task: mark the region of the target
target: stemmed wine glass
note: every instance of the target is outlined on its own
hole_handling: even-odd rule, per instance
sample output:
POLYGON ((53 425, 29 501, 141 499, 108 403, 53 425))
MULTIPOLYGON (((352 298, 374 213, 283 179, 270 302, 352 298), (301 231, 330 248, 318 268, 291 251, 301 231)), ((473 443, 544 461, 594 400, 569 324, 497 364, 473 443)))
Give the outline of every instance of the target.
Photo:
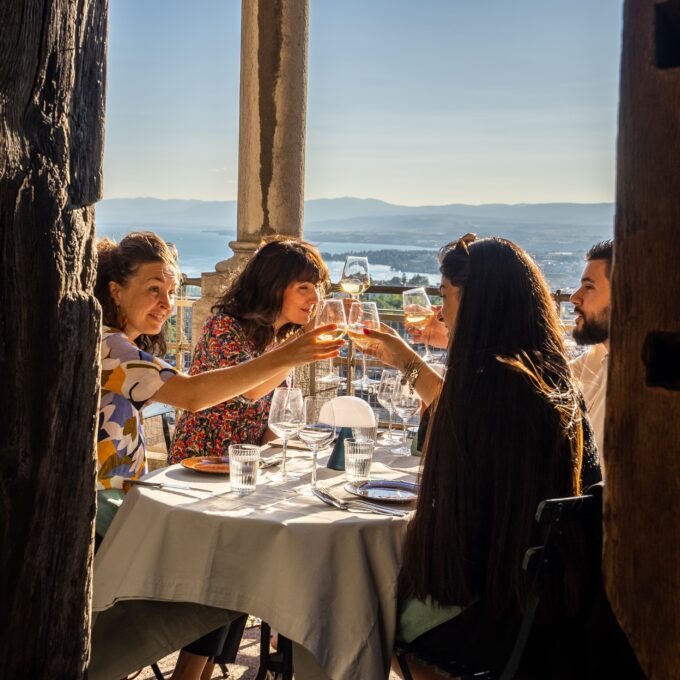
POLYGON ((290 479, 295 479, 299 476, 288 473, 286 469, 287 455, 287 442, 298 434, 303 424, 304 416, 302 391, 298 388, 284 387, 279 387, 274 390, 268 421, 269 428, 283 440, 282 462, 280 475, 275 475, 274 478, 279 481, 284 481, 290 479))
POLYGON ((381 436, 380 443, 387 444, 395 443, 395 436, 392 431, 394 408, 392 404, 392 396, 396 383, 399 379, 399 372, 395 369, 389 369, 385 368, 382 372, 378 386, 376 390, 376 397, 381 406, 386 409, 389 415, 389 420, 388 431, 381 436))
POLYGON ((322 396, 309 396, 304 399, 304 421, 299 433, 299 437, 311 450, 313 463, 312 467, 311 484, 301 490, 304 495, 311 495, 311 489, 317 488, 317 459, 318 451, 328 445, 333 439, 335 435, 335 423, 333 407, 330 399, 322 396))
MULTIPOLYGON (((341 338, 347 332, 347 324, 343 301, 339 299, 326 299, 319 302, 318 308, 315 319, 315 327, 331 324, 337 325, 337 329, 319 336, 321 340, 332 340, 341 338)), ((319 379, 318 383, 337 384, 340 379, 332 369, 328 374, 319 379)))
MULTIPOLYGON (((423 287, 420 287, 402 292, 405 326, 415 326, 423 330, 434 313, 432 307, 429 297, 423 287)), ((433 358, 425 335, 423 332, 423 341, 425 348, 425 353, 422 357, 423 361, 428 362, 433 358)))
POLYGON ((380 321, 376 303, 372 302, 360 302, 356 301, 351 304, 348 321, 348 333, 352 340, 362 351, 362 365, 363 371, 362 378, 354 381, 353 384, 359 386, 364 390, 379 382, 368 377, 366 365, 366 355, 363 350, 368 344, 368 340, 364 333, 364 328, 378 330, 380 329, 380 321))
POLYGON ((404 455, 410 455, 410 447, 406 444, 407 426, 407 421, 421 408, 421 399, 413 387, 408 383, 404 376, 398 378, 395 384, 392 395, 392 403, 394 410, 403 422, 403 430, 401 446, 392 450, 393 453, 404 455))
POLYGON ((353 256, 348 256, 345 262, 339 283, 342 291, 349 294, 355 301, 369 287, 371 282, 369 271, 369 265, 367 257, 353 256))

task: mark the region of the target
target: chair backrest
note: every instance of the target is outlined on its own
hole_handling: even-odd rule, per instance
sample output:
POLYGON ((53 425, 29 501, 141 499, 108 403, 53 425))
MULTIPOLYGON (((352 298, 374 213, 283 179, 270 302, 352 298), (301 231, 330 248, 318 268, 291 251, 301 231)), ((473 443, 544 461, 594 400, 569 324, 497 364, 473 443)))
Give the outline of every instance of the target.
POLYGON ((582 496, 544 500, 540 502, 536 512, 535 519, 541 529, 542 542, 526 550, 523 567, 531 581, 525 612, 513 650, 500 676, 500 680, 509 680, 515 677, 532 633, 541 602, 554 584, 565 576, 565 563, 574 557, 574 536, 578 534, 583 552, 579 567, 588 569, 590 573, 581 575, 582 582, 591 586, 588 590, 592 594, 592 584, 600 581, 600 559, 597 545, 601 545, 602 499, 602 485, 595 485, 588 494, 582 496), (569 540, 567 546, 565 540, 568 531, 569 540))

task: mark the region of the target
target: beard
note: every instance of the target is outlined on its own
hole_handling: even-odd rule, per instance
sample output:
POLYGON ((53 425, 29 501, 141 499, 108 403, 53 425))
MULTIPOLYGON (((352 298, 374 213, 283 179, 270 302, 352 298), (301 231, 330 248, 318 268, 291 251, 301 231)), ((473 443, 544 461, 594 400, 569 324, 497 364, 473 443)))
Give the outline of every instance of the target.
POLYGON ((576 327, 573 331, 573 337, 576 343, 583 345, 592 345, 605 342, 608 338, 610 312, 610 308, 608 307, 597 315, 589 318, 582 316, 583 321, 580 328, 576 327))

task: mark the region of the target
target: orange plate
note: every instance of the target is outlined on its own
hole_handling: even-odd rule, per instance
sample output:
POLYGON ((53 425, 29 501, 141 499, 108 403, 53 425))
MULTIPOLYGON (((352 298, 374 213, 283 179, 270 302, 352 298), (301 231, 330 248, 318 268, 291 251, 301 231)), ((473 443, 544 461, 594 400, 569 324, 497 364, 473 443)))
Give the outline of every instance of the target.
POLYGON ((197 456, 188 458, 181 460, 181 465, 191 470, 203 473, 214 474, 220 474, 224 475, 229 474, 229 465, 227 457, 213 456, 197 456))

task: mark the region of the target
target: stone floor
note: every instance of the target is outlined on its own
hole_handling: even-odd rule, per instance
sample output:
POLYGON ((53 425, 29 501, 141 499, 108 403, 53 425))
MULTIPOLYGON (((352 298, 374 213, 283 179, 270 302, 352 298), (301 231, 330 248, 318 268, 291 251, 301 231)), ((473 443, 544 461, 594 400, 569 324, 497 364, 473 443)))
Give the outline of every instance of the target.
MULTIPOLYGON (((236 663, 229 665, 229 680, 254 680, 257 674, 259 657, 260 626, 251 625, 249 620, 249 626, 245 629, 236 663)), ((158 665, 166 678, 170 678, 176 662, 177 652, 159 661, 158 665)), ((146 667, 137 678, 139 680, 154 680, 155 677, 150 667, 146 667)), ((226 679, 220 668, 216 667, 212 676, 213 680, 226 679)), ((391 672, 388 680, 398 680, 398 676, 391 672)))
MULTIPOLYGON (((259 626, 248 626, 244 632, 236 663, 229 665, 229 680, 253 680, 256 676, 258 668, 260 633, 259 626)), ((165 677, 169 678, 174 668, 178 653, 174 653, 161 660, 158 664, 165 677)), ((155 676, 149 667, 146 667, 138 677, 139 680, 153 680, 155 676)), ((216 680, 224 677, 220 668, 216 666, 212 678, 216 680)))

